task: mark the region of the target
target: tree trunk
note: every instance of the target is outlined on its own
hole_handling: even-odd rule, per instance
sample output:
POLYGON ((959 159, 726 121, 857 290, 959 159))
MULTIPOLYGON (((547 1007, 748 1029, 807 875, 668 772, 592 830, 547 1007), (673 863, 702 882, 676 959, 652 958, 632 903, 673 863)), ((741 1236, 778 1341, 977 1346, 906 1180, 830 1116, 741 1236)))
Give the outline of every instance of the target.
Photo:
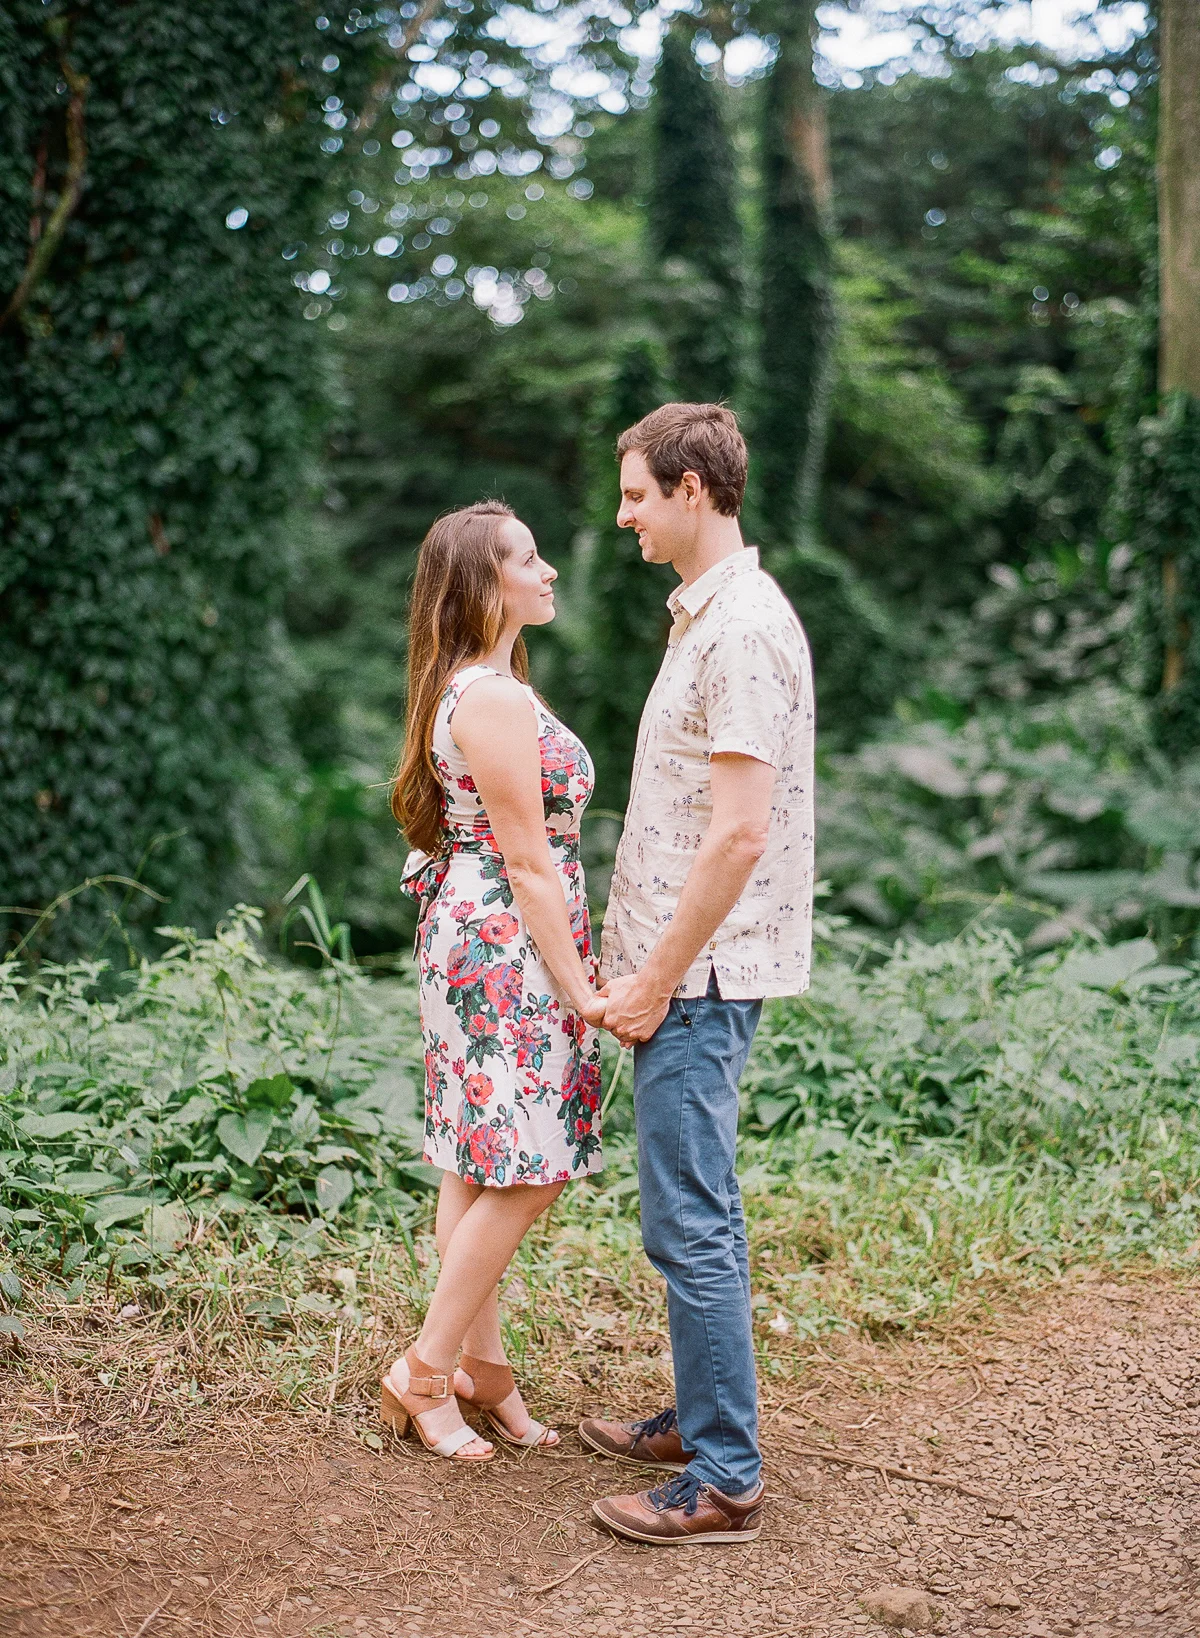
POLYGON ((834 319, 827 220, 830 186, 824 96, 811 71, 816 0, 779 0, 776 8, 779 55, 764 89, 762 138, 763 226, 759 404, 755 432, 759 513, 765 544, 778 550, 811 535, 815 525, 824 455, 834 319))
POLYGON ((692 32, 677 20, 667 33, 656 78, 654 164, 648 227, 650 246, 659 270, 658 299, 661 326, 670 352, 671 388, 683 400, 708 402, 734 398, 744 346, 743 321, 744 295, 743 253, 736 198, 736 164, 722 114, 720 86, 705 78, 692 53, 692 32))
POLYGON ((1161 555, 1160 607, 1162 654, 1160 681, 1160 713, 1168 747, 1184 753, 1200 742, 1200 723, 1196 722, 1200 597, 1200 532, 1195 503, 1191 439, 1179 442, 1182 429, 1195 430, 1200 404, 1200 9, 1195 0, 1160 0, 1160 93, 1157 165, 1160 282, 1159 385, 1163 413, 1173 433, 1162 436, 1167 492, 1184 491, 1190 503, 1171 507, 1158 548, 1161 555))
POLYGON ((1160 390, 1165 394, 1179 389, 1200 397, 1200 9, 1195 0, 1160 0, 1160 38, 1161 58, 1158 163, 1158 193, 1160 241, 1160 390))

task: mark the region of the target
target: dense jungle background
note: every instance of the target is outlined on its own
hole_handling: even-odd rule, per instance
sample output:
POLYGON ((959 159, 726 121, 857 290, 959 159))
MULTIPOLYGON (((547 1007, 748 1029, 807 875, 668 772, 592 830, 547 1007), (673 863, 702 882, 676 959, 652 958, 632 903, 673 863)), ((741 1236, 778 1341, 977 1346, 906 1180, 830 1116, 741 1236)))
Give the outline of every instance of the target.
MULTIPOLYGON (((324 1359, 324 1324, 363 1321, 321 1258, 397 1257, 395 1299, 408 1324, 427 1288, 430 1172, 420 1164, 420 1056, 399 880, 404 850, 386 803, 403 718, 406 595, 418 542, 437 513, 488 494, 513 503, 560 571, 562 614, 532 641, 536 681, 593 748, 600 779, 584 839, 595 908, 601 917, 639 711, 665 641, 665 579, 615 527, 615 434, 667 395, 726 399, 741 412, 754 455, 745 525, 807 624, 818 676, 820 945, 813 995, 770 1009, 744 1087, 756 1231, 781 1238, 764 1346, 783 1370, 796 1337, 841 1327, 912 1326, 985 1285, 1095 1257, 1195 1258, 1200 1232, 1192 1082, 1200 1055, 1200 181, 1200 15, 1187 3, 1060 6, 1040 36, 1008 0, 814 7, 805 0, 627 7, 616 0, 416 0, 381 8, 15 2, 0 10, 0 900, 0 1224, 14 1265, 52 1271, 46 1302, 81 1302, 94 1275, 150 1304, 206 1303, 216 1349, 288 1331, 301 1385, 324 1359), (171 1258, 221 1228, 228 1266, 171 1258)), ((536 1304, 635 1231, 627 1069, 606 1060, 610 1173, 571 1208, 573 1229, 529 1252, 511 1322, 531 1335, 556 1322, 536 1304)), ((9 1273, 0 1330, 19 1336, 22 1283, 9 1273)))
MULTIPOLYGON (((275 925, 290 885, 310 871, 362 957, 403 949, 412 931, 396 888, 403 850, 385 800, 403 717, 406 593, 417 543, 435 514, 482 495, 503 494, 528 520, 562 575, 564 614, 533 646, 538 683, 593 745, 601 780, 587 842, 601 904, 641 703, 663 647, 668 579, 644 567, 614 526, 614 434, 665 395, 726 398, 742 412, 756 457, 746 527, 796 602, 816 651, 822 734, 822 868, 837 908, 863 927, 941 936, 992 903, 991 918, 1044 946, 1076 930, 1151 935, 1176 956, 1192 952, 1200 820, 1194 637, 1170 637, 1196 595, 1194 423, 1156 418, 1156 35, 1152 16, 1131 29, 1080 22, 1074 60, 1041 44, 996 42, 1004 5, 886 7, 875 19, 905 51, 862 73, 811 55, 816 18, 804 5, 657 7, 635 19, 618 5, 434 5, 320 15, 281 0, 248 29, 234 7, 182 21, 171 9, 8 7, 3 28, 5 152, 4 363, 0 897, 11 948, 56 897, 101 874, 138 878, 162 898, 115 886, 141 949, 162 919, 204 926, 238 898, 264 906, 275 925), (1175 500, 1154 497, 1169 435, 1184 452, 1175 500), (1160 608, 1164 536, 1178 526, 1173 617, 1160 608)), ((37 925, 29 951, 113 954, 112 902, 89 890, 37 925)))

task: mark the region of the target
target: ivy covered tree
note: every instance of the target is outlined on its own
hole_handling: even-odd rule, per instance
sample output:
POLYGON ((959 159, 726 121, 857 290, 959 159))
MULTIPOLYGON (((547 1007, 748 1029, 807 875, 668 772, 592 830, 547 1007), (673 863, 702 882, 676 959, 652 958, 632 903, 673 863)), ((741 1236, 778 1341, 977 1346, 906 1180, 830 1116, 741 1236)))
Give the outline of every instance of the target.
MULTIPOLYGON (((18 0, 0 18, 0 186, 6 219, 25 228, 0 242, 0 635, 0 901, 37 909, 91 876, 138 873, 168 901, 156 918, 205 920, 228 899, 247 835, 242 798, 255 768, 283 755, 275 646, 288 552, 278 526, 312 454, 323 377, 288 262, 309 230, 327 164, 314 130, 323 43, 312 11, 292 0, 264 0, 251 19, 243 6, 216 2, 201 9, 111 0, 80 8, 18 0)), ((57 949, 92 947, 104 918, 93 895, 59 917, 49 937, 57 949)))
POLYGON ((660 665, 670 623, 665 602, 677 578, 667 566, 644 564, 635 531, 615 526, 620 487, 614 448, 620 433, 667 399, 660 356, 652 342, 633 342, 619 358, 612 384, 602 399, 587 443, 588 497, 580 567, 587 629, 577 639, 574 673, 579 725, 595 762, 598 807, 623 810, 628 794, 633 755, 642 707, 660 665))
POLYGON ((828 218, 830 187, 824 94, 813 77, 813 42, 816 29, 815 0, 770 0, 758 22, 778 35, 777 59, 763 89, 760 146, 762 213, 759 309, 759 374, 754 423, 757 511, 764 542, 773 547, 789 546, 813 531, 823 466, 831 378, 834 315, 828 218))
POLYGON ((684 401, 707 402, 730 400, 737 396, 744 339, 743 243, 738 212, 734 154, 722 113, 719 84, 701 70, 692 50, 692 29, 678 17, 666 34, 656 76, 654 104, 654 163, 648 215, 649 240, 661 282, 661 319, 675 395, 684 401))
POLYGON ((1156 717, 1160 741, 1170 754, 1181 755, 1200 749, 1200 325, 1196 322, 1200 303, 1200 15, 1190 0, 1161 0, 1159 11, 1160 70, 1158 155, 1159 255, 1159 415, 1144 418, 1135 431, 1132 486, 1133 539, 1147 570, 1143 583, 1150 652, 1149 680, 1156 693, 1156 717))

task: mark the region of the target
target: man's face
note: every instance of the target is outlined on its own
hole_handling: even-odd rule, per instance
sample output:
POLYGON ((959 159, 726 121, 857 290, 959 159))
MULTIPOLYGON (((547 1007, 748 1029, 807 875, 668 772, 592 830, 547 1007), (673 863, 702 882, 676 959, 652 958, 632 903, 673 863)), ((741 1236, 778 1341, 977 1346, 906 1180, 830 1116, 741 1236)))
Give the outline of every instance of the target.
POLYGON ((621 499, 617 517, 618 526, 636 530, 643 558, 647 562, 663 563, 672 561, 680 551, 688 549, 694 541, 698 525, 701 490, 695 474, 687 473, 671 496, 665 498, 641 451, 631 451, 622 458, 620 473, 621 499))

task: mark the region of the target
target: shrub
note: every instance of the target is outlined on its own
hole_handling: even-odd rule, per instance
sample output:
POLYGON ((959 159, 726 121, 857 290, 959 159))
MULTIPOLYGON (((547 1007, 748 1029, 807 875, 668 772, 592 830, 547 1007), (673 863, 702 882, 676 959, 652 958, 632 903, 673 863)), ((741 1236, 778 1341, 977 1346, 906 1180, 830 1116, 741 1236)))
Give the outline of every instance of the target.
POLYGON ((421 1142, 413 1067, 421 1058, 412 988, 371 982, 336 958, 318 975, 268 962, 257 945, 258 913, 240 906, 210 939, 176 927, 162 930, 175 943, 161 956, 114 975, 103 962, 0 968, 0 1229, 15 1243, 81 1262, 97 1244, 123 1263, 140 1263, 187 1237, 195 1218, 237 1215, 252 1206, 272 1212, 302 1237, 322 1220, 406 1222, 427 1175, 418 1164, 421 1142))

